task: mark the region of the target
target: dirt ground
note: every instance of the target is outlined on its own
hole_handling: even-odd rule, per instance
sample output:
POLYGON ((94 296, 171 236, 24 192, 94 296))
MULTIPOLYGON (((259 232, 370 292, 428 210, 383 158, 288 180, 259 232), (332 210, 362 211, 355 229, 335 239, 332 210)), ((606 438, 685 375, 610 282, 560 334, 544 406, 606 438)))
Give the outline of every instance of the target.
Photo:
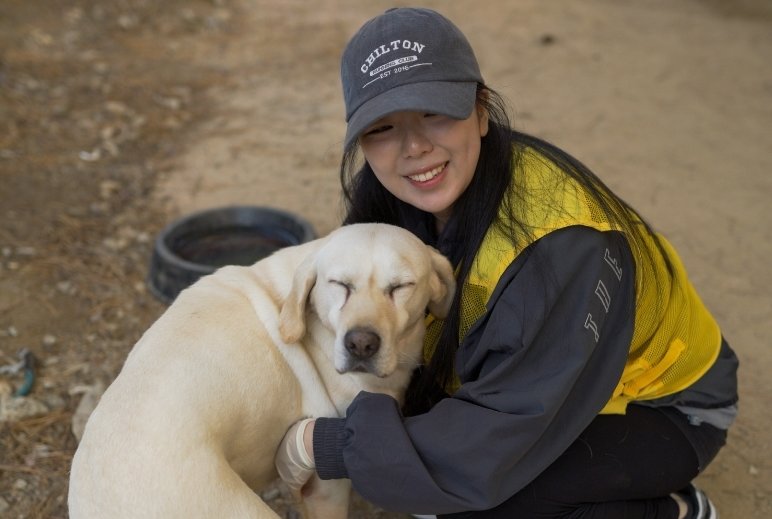
MULTIPOLYGON (((80 400, 94 386, 112 381, 132 344, 165 307, 148 292, 145 281, 154 236, 168 221, 199 208, 244 203, 280 207, 306 217, 322 235, 336 226, 340 217, 336 166, 344 130, 337 61, 347 39, 363 21, 391 5, 386 2, 272 0, 3 0, 0 4, 0 365, 13 364, 21 348, 31 349, 37 360, 37 378, 26 398, 8 395, 23 384, 20 374, 0 373, 0 516, 11 518, 65 518, 68 465, 77 443, 70 428, 80 400)), ((723 2, 712 0, 461 1, 425 1, 424 5, 441 9, 465 31, 477 51, 486 80, 511 100, 517 128, 548 138, 578 156, 662 230, 680 250, 693 279, 741 359, 741 409, 725 450, 699 479, 726 519, 772 518, 772 416, 767 407, 771 393, 772 275, 768 266, 772 252, 772 146, 772 6, 765 0, 723 2)), ((351 517, 401 519, 357 499, 351 517)), ((281 494, 271 492, 277 510, 287 510, 281 494)))

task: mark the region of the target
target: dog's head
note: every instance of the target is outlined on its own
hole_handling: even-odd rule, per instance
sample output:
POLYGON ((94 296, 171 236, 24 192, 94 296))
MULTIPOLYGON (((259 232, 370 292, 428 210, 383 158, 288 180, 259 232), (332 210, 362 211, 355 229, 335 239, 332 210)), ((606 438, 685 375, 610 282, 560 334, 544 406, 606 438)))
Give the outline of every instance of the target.
POLYGON ((419 361, 423 342, 425 309, 440 318, 445 317, 450 307, 455 289, 453 270, 447 259, 406 230, 386 224, 357 224, 342 227, 329 235, 323 245, 303 261, 296 272, 290 292, 281 310, 280 331, 285 342, 297 342, 305 335, 307 310, 313 311, 322 325, 335 334, 334 351, 327 352, 339 373, 363 371, 386 378, 400 366, 412 369, 419 361))

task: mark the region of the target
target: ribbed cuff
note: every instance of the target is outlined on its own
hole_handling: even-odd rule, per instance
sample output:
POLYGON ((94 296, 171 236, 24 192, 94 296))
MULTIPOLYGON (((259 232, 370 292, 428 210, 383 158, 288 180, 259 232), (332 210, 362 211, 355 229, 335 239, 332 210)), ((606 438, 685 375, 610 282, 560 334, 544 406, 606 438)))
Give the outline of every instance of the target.
POLYGON ((344 428, 345 418, 317 418, 314 426, 313 437, 314 457, 318 476, 323 480, 347 478, 348 474, 343 459, 343 451, 345 436, 344 428))

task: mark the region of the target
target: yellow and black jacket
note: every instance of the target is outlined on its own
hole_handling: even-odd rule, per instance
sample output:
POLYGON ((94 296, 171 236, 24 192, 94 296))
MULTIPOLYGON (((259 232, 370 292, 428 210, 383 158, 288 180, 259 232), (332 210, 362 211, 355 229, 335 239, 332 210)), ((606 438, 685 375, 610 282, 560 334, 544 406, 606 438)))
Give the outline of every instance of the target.
MULTIPOLYGON (((721 334, 717 324, 700 299, 690 281, 678 255, 664 237, 659 236, 662 252, 667 253, 671 274, 654 240, 649 237, 645 242, 645 249, 633 250, 637 299, 634 320, 635 324, 626 364, 613 394, 601 413, 623 413, 628 403, 637 400, 650 400, 667 396, 687 388, 704 374, 717 358, 721 344, 721 334)), ((505 271, 528 245, 548 234, 572 226, 583 226, 602 231, 612 231, 613 227, 596 204, 577 183, 560 172, 549 162, 534 152, 526 151, 521 160, 520 185, 526 187, 511 204, 517 209, 522 208, 518 217, 530 230, 529 240, 514 248, 511 239, 494 226, 485 237, 469 276, 463 287, 460 338, 464 337, 472 326, 486 311, 491 295, 505 271)), ((442 322, 429 315, 425 351, 427 361, 433 352, 442 322)), ((609 264, 622 276, 622 266, 609 264)), ((450 391, 454 392, 461 384, 458 379, 450 391)))
MULTIPOLYGON (((674 270, 672 277, 663 275, 664 264, 657 262, 642 268, 646 248, 632 247, 625 232, 611 227, 577 186, 543 158, 528 151, 514 173, 527 188, 510 195, 520 198, 512 206, 532 208, 516 216, 531 226, 530 237, 517 249, 493 227, 484 241, 469 279, 463 284, 461 338, 454 362, 458 379, 450 397, 442 399, 425 414, 404 418, 396 401, 382 394, 362 393, 352 403, 345 418, 318 418, 313 436, 317 473, 324 479, 351 477, 365 497, 399 511, 430 510, 435 513, 489 509, 529 483, 571 445, 598 413, 623 413, 628 404, 698 407, 709 421, 723 408, 731 421, 736 395, 736 358, 721 337, 718 327, 697 296, 672 248, 662 240, 674 270)), ((430 354, 441 322, 432 322, 428 329, 426 353, 430 354)))

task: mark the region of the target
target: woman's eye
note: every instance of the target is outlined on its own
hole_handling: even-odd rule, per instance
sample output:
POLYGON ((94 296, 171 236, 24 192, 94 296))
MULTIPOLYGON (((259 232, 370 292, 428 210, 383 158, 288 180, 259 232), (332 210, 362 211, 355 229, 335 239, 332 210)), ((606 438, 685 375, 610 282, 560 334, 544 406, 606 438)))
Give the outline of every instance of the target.
POLYGON ((386 132, 387 131, 393 127, 390 125, 383 125, 381 126, 373 127, 373 128, 366 130, 363 134, 363 136, 368 136, 375 135, 386 132))

